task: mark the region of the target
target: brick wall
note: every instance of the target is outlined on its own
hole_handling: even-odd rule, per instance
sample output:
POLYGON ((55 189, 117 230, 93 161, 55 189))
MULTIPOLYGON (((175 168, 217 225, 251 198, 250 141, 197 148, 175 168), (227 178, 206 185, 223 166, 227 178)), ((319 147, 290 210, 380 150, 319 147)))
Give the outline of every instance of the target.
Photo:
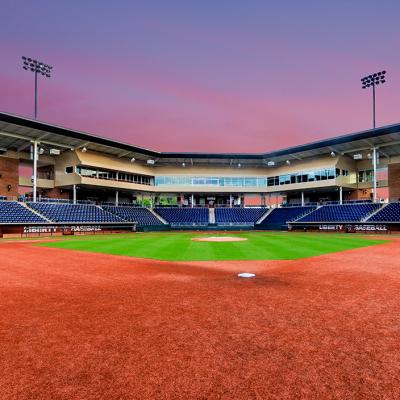
POLYGON ((389 194, 389 198, 392 200, 399 200, 400 198, 400 163, 396 163, 392 164, 388 164, 388 176, 389 194))
POLYGON ((4 157, 0 157, 0 195, 13 196, 18 196, 18 190, 19 180, 18 176, 19 160, 17 159, 8 158, 4 157), (10 184, 11 188, 7 188, 10 184))
POLYGON ((51 189, 39 189, 39 192, 42 197, 50 198, 65 199, 72 199, 72 194, 70 190, 55 188, 51 189))
POLYGON ((372 196, 373 190, 371 189, 356 189, 348 193, 343 194, 343 200, 371 200, 373 195, 372 196))

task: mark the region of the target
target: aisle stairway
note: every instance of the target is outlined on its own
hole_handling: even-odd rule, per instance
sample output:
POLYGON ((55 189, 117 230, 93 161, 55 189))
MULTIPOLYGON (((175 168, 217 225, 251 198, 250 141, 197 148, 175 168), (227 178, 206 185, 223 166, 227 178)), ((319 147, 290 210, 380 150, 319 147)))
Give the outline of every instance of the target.
POLYGON ((215 209, 213 208, 209 208, 209 223, 211 224, 215 224, 215 209))

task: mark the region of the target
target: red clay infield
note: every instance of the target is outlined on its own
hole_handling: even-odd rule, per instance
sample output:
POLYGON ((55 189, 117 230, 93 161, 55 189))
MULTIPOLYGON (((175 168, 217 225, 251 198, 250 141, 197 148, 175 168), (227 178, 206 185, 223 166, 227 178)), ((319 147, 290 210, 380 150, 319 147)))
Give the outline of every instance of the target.
POLYGON ((0 399, 34 400, 165 399, 400 399, 400 244, 396 241, 383 245, 296 261, 261 262, 171 263, 37 247, 29 243, 0 243, 0 399), (239 279, 236 274, 244 271, 258 273, 255 279, 239 279))

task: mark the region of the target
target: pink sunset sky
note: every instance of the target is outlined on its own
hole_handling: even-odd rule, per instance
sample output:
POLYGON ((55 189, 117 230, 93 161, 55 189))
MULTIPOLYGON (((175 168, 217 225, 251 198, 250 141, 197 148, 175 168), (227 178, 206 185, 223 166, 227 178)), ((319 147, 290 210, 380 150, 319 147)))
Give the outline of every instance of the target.
POLYGON ((136 2, 128 1, 38 1, 33 2, 3 0, 0 30, 1 37, 0 110, 29 117, 33 114, 33 74, 22 69, 21 55, 32 57, 54 66, 53 77, 39 80, 39 120, 96 134, 161 151, 261 152, 370 128, 372 123, 371 91, 361 89, 360 77, 382 70, 387 70, 387 82, 377 89, 377 126, 400 122, 400 26, 398 22, 400 3, 396 1, 291 1, 281 2, 259 1, 157 1, 136 2))

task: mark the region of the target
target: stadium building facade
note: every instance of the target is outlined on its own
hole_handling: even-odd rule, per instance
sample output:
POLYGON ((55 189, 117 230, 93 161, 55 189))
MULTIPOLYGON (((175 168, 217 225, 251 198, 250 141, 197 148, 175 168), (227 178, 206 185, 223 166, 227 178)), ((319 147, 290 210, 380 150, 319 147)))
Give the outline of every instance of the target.
MULTIPOLYGON (((13 200, 32 204, 46 201, 63 202, 71 204, 88 203, 113 207, 109 212, 119 211, 114 208, 122 205, 145 206, 157 215, 160 221, 169 222, 170 214, 164 219, 159 209, 166 206, 182 208, 204 208, 215 209, 216 213, 210 211, 210 222, 240 218, 235 214, 234 218, 217 210, 245 208, 315 207, 332 204, 344 204, 363 201, 376 204, 383 204, 400 201, 400 124, 392 125, 271 152, 254 154, 176 153, 159 152, 104 138, 5 113, 0 113, 0 195, 3 200, 13 200)), ((254 223, 267 215, 252 215, 254 223)), ((43 210, 34 205, 29 208, 40 214, 43 210)), ((375 211, 371 207, 369 214, 375 211)))
POLYGON ((99 202, 170 204, 186 206, 259 206, 330 201, 365 200, 387 201, 400 199, 400 124, 383 127, 268 153, 246 154, 162 153, 8 114, 0 113, 0 195, 16 198, 23 194, 32 194, 35 185, 38 198, 46 197, 99 202))

